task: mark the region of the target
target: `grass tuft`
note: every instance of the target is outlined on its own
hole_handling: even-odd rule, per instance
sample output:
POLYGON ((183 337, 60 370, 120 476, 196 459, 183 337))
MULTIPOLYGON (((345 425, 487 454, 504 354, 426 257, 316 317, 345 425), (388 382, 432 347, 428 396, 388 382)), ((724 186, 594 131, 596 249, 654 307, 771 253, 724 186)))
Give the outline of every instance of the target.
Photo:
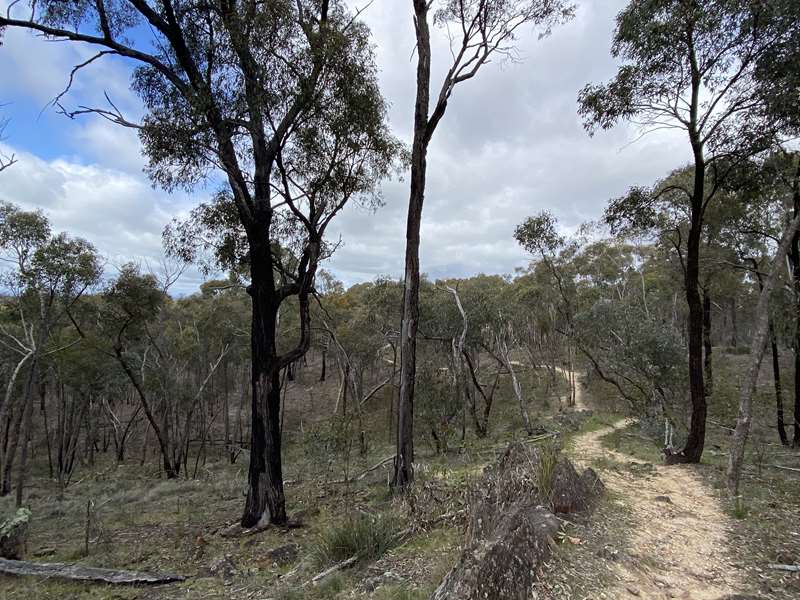
POLYGON ((400 521, 393 513, 377 513, 373 515, 360 513, 327 527, 321 532, 312 551, 312 555, 317 563, 321 566, 340 562, 356 555, 361 561, 374 560, 396 545, 398 541, 397 535, 400 529, 400 521))

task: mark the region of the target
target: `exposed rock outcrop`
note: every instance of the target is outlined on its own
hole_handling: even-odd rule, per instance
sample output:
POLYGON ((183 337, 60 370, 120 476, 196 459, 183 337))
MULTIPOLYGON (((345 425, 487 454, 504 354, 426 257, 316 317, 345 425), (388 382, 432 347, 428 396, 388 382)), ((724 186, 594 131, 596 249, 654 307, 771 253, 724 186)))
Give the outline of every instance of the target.
POLYGON ((13 517, 7 519, 0 523, 0 557, 10 559, 22 559, 25 553, 28 530, 31 514, 30 510, 26 508, 19 508, 13 517))
POLYGON ((561 525, 554 512, 573 512, 586 509, 604 487, 593 471, 588 470, 579 476, 570 461, 552 448, 541 449, 520 444, 510 446, 496 464, 487 469, 470 494, 470 505, 465 547, 458 562, 446 576, 431 596, 431 600, 483 600, 490 598, 509 600, 526 600, 537 575, 538 568, 549 555, 553 539, 561 525))

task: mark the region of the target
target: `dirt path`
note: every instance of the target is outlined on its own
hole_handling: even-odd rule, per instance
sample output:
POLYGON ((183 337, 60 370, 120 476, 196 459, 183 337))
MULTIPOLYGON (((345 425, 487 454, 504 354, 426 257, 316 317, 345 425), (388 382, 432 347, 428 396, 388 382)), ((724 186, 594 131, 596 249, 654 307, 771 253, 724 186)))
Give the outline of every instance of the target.
MULTIPOLYGON (((584 401, 583 386, 580 376, 575 372, 575 402, 571 410, 586 410, 587 406, 584 401)), ((569 384, 570 378, 570 371, 564 368, 556 366, 555 370, 563 376, 569 384)), ((565 404, 568 399, 568 396, 562 400, 565 404)))
MULTIPOLYGON (((723 511, 713 492, 691 466, 651 466, 642 464, 639 468, 607 469, 600 474, 615 501, 629 511, 634 524, 625 548, 620 548, 620 554, 613 567, 619 581, 605 592, 605 597, 614 599, 635 598, 657 599, 674 598, 701 600, 722 600, 742 589, 739 575, 731 564, 727 531, 732 529, 731 520, 723 511)), ((599 438, 626 424, 621 421, 612 426, 577 437, 574 457, 587 466, 601 456, 629 466, 632 457, 604 448, 599 438)))

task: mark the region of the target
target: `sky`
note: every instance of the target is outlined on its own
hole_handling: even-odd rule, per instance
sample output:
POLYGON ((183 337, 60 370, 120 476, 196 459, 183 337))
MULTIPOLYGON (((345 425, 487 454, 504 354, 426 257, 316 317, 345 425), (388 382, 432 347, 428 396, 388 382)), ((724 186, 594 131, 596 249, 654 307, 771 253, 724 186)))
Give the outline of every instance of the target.
MULTIPOLYGON (((541 40, 533 26, 520 30, 515 61, 498 59, 485 66, 475 78, 457 86, 431 144, 428 157, 428 180, 422 227, 421 270, 432 278, 512 273, 530 260, 513 239, 514 226, 542 210, 552 211, 565 231, 600 217, 607 201, 633 185, 648 185, 689 160, 688 143, 676 132, 655 132, 644 136, 634 127, 626 124, 589 137, 577 113, 577 92, 586 84, 612 78, 618 63, 609 55, 615 15, 625 6, 624 0, 579 0, 575 18, 541 40)), ((46 212, 54 228, 91 240, 107 261, 109 271, 129 260, 157 264, 162 255, 161 234, 165 225, 209 197, 209 190, 169 193, 153 188, 144 173, 137 134, 92 115, 69 120, 49 104, 66 86, 71 68, 93 54, 88 46, 47 41, 28 32, 7 30, 0 55, 0 116, 10 119, 0 151, 15 154, 18 162, 0 175, 0 199, 46 212)), ((385 205, 376 212, 349 205, 329 229, 329 236, 342 242, 335 255, 323 265, 347 285, 382 277, 403 275, 408 176, 382 183, 385 205)), ((411 143, 416 63, 410 1, 376 0, 361 15, 373 31, 382 90, 390 106, 390 126, 401 140, 411 143)), ((80 72, 63 103, 69 108, 104 105, 106 93, 130 120, 142 116, 142 105, 129 88, 130 61, 103 58, 80 72)), ((434 28, 432 85, 435 98, 450 57, 444 32, 434 28)), ((196 269, 188 269, 173 291, 181 295, 196 291, 203 278, 196 269)), ((350 6, 363 7, 367 0, 358 0, 350 6)), ((0 0, 3 12, 9 0, 0 0)))

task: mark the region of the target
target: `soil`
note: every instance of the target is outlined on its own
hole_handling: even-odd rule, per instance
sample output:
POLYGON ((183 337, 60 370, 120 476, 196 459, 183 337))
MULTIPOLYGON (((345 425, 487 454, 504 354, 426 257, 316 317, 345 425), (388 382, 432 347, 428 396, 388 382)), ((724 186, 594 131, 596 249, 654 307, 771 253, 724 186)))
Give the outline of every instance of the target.
MULTIPOLYGON (((604 471, 602 478, 605 484, 619 502, 624 502, 634 525, 622 560, 614 562, 618 582, 605 592, 609 598, 637 597, 657 599, 674 598, 701 600, 722 600, 742 589, 742 582, 730 565, 732 556, 729 533, 733 528, 732 520, 724 511, 714 492, 690 465, 658 466, 641 463, 642 467, 631 472, 604 471)), ((576 461, 588 465, 600 456, 630 464, 630 458, 604 447, 599 439, 627 423, 622 420, 612 426, 583 434, 575 441, 574 454, 576 461)))

